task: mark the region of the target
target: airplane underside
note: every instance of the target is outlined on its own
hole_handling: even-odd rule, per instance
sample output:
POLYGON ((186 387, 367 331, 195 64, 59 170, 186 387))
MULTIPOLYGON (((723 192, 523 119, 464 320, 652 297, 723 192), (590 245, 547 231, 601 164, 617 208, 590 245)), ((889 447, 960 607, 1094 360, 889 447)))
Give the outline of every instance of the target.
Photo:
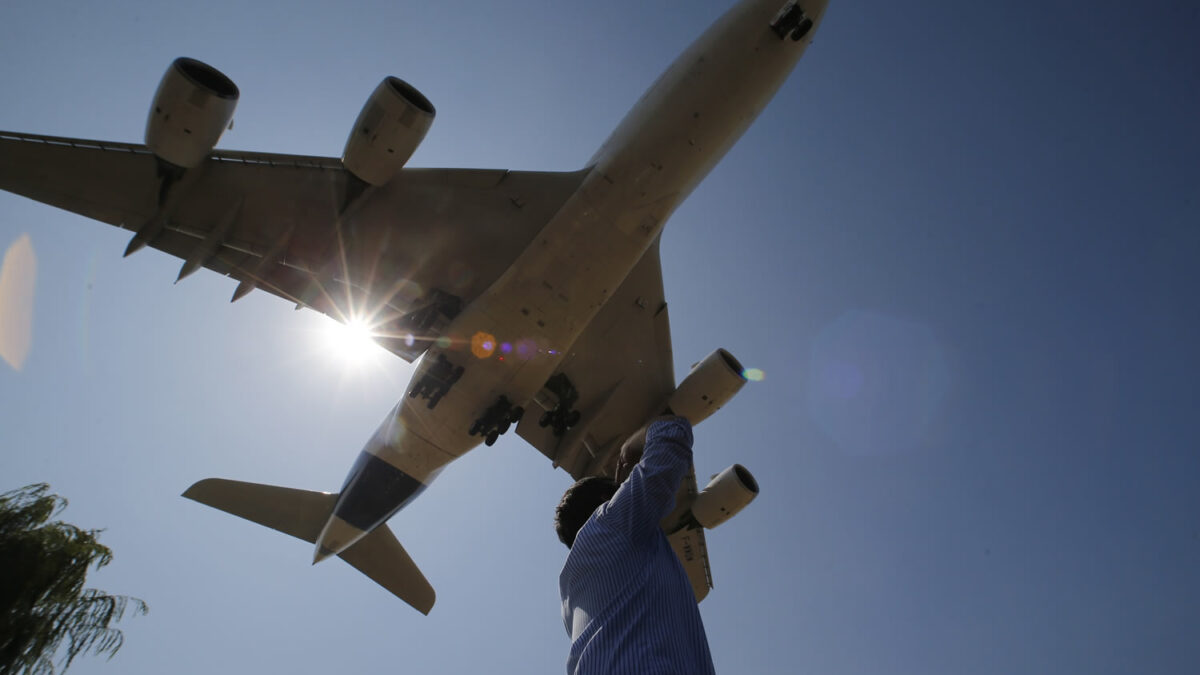
MULTIPOLYGON (((424 613, 433 606, 434 591, 384 523, 419 495, 449 462, 513 430, 574 477, 610 473, 621 442, 667 406, 696 424, 723 406, 747 380, 740 363, 720 348, 698 363, 679 384, 675 381, 658 249, 664 223, 770 102, 810 43, 828 0, 740 0, 688 47, 642 97, 582 170, 567 173, 407 168, 405 164, 432 125, 436 110, 418 90, 396 77, 385 78, 365 103, 339 159, 214 150, 240 95, 233 81, 209 65, 181 57, 167 69, 151 107, 145 146, 0 133, 0 187, 133 231, 126 256, 148 245, 184 259, 180 279, 204 267, 238 280, 233 301, 259 289, 346 322, 368 306, 378 343, 402 358, 419 361, 406 392, 362 449, 336 495, 211 478, 194 484, 184 496, 315 544, 314 563, 336 554, 424 613), (463 258, 472 261, 465 273, 455 265, 463 258)), ((701 599, 711 585, 702 530, 725 521, 758 493, 751 475, 736 464, 698 491, 693 470, 664 525, 701 599)))
MULTIPOLYGON (((400 402, 398 414, 383 422, 389 433, 373 437, 364 452, 379 457, 403 475, 394 482, 392 510, 380 509, 378 522, 384 522, 420 491, 412 485, 426 485, 435 471, 485 441, 489 446, 533 407, 541 423, 561 435, 579 422, 582 412, 571 405, 579 397, 572 382, 554 372, 581 333, 660 234, 671 213, 750 124, 786 78, 801 55, 814 22, 799 2, 741 1, 680 56, 593 158, 583 184, 506 272, 450 324, 446 332, 456 343, 428 350, 419 364, 408 396, 400 402), (525 342, 536 350, 525 358, 504 358, 497 345, 525 342), (538 399, 554 401, 549 410, 532 403, 538 399)), ((317 545, 332 551, 347 543, 340 537, 317 545)), ((349 484, 341 499, 353 499, 354 485, 349 484)), ((330 530, 346 531, 333 518, 330 530)))

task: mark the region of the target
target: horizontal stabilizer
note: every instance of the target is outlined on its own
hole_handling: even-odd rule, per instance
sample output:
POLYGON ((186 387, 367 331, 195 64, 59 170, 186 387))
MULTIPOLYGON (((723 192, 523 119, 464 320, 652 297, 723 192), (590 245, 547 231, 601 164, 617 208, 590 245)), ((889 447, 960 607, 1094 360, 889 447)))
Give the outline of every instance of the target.
POLYGON ((424 614, 428 615, 436 600, 435 591, 386 524, 382 524, 338 556, 380 585, 424 614))
MULTIPOLYGON (((336 503, 337 494, 310 491, 222 479, 205 479, 194 484, 183 493, 184 497, 282 532, 314 544, 336 503)), ((423 613, 428 614, 437 598, 433 588, 386 525, 381 525, 339 555, 344 560, 395 595, 423 613)))
POLYGON ((314 544, 333 509, 337 496, 333 494, 223 479, 206 479, 193 484, 182 496, 314 544))

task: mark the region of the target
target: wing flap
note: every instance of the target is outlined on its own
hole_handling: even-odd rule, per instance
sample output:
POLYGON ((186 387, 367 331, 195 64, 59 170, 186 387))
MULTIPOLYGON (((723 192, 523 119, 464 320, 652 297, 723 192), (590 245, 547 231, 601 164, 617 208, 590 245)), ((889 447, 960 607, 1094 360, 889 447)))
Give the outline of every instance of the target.
POLYGON ((681 562, 688 577, 698 603, 706 597, 712 586, 711 574, 704 532, 702 526, 686 527, 667 536, 674 551, 681 562))
POLYGON ((713 585, 704 530, 690 515, 691 507, 698 493, 698 486, 694 465, 681 482, 676 494, 674 509, 660 522, 667 536, 688 577, 698 602, 704 599, 713 585))

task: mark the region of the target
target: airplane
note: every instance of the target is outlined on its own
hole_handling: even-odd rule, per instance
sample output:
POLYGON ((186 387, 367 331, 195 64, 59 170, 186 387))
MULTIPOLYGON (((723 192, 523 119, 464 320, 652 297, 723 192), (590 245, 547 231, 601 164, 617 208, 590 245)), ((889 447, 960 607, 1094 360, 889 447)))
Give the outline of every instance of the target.
MULTIPOLYGON (((621 443, 666 408, 698 424, 728 402, 747 381, 743 367, 727 350, 717 348, 676 385, 659 255, 659 240, 668 217, 736 142, 783 84, 812 40, 829 0, 738 0, 680 55, 646 92, 582 169, 570 173, 406 167, 431 125, 437 109, 418 89, 396 77, 386 77, 371 94, 353 125, 341 159, 214 149, 233 117, 240 90, 227 75, 195 59, 179 58, 169 66, 153 97, 143 145, 0 132, 0 188, 134 232, 124 255, 149 246, 183 259, 177 282, 203 267, 237 280, 232 302, 258 289, 344 322, 367 322, 376 343, 417 366, 405 394, 366 443, 336 494, 212 478, 194 483, 182 496, 313 543, 315 563, 336 554, 423 614, 432 610, 436 592, 385 523, 429 486, 443 468, 482 443, 489 446, 511 429, 573 477, 612 475, 621 443)), ((674 509, 662 522, 700 602, 713 586, 703 531, 731 519, 759 493, 751 472, 735 463, 698 491, 694 469, 681 484, 674 509)))

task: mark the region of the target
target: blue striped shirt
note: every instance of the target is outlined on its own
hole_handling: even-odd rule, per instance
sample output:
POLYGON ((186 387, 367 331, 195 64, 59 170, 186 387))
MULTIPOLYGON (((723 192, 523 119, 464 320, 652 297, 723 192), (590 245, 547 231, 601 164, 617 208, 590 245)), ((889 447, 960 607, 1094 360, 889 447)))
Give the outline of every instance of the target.
POLYGON ((644 455, 610 501, 598 507, 577 534, 559 579, 564 622, 572 643, 566 669, 569 675, 637 673, 641 675, 675 673, 691 675, 715 672, 695 596, 686 573, 658 523, 673 509, 675 492, 692 463, 692 432, 687 420, 680 419, 655 422, 648 431, 644 455))

